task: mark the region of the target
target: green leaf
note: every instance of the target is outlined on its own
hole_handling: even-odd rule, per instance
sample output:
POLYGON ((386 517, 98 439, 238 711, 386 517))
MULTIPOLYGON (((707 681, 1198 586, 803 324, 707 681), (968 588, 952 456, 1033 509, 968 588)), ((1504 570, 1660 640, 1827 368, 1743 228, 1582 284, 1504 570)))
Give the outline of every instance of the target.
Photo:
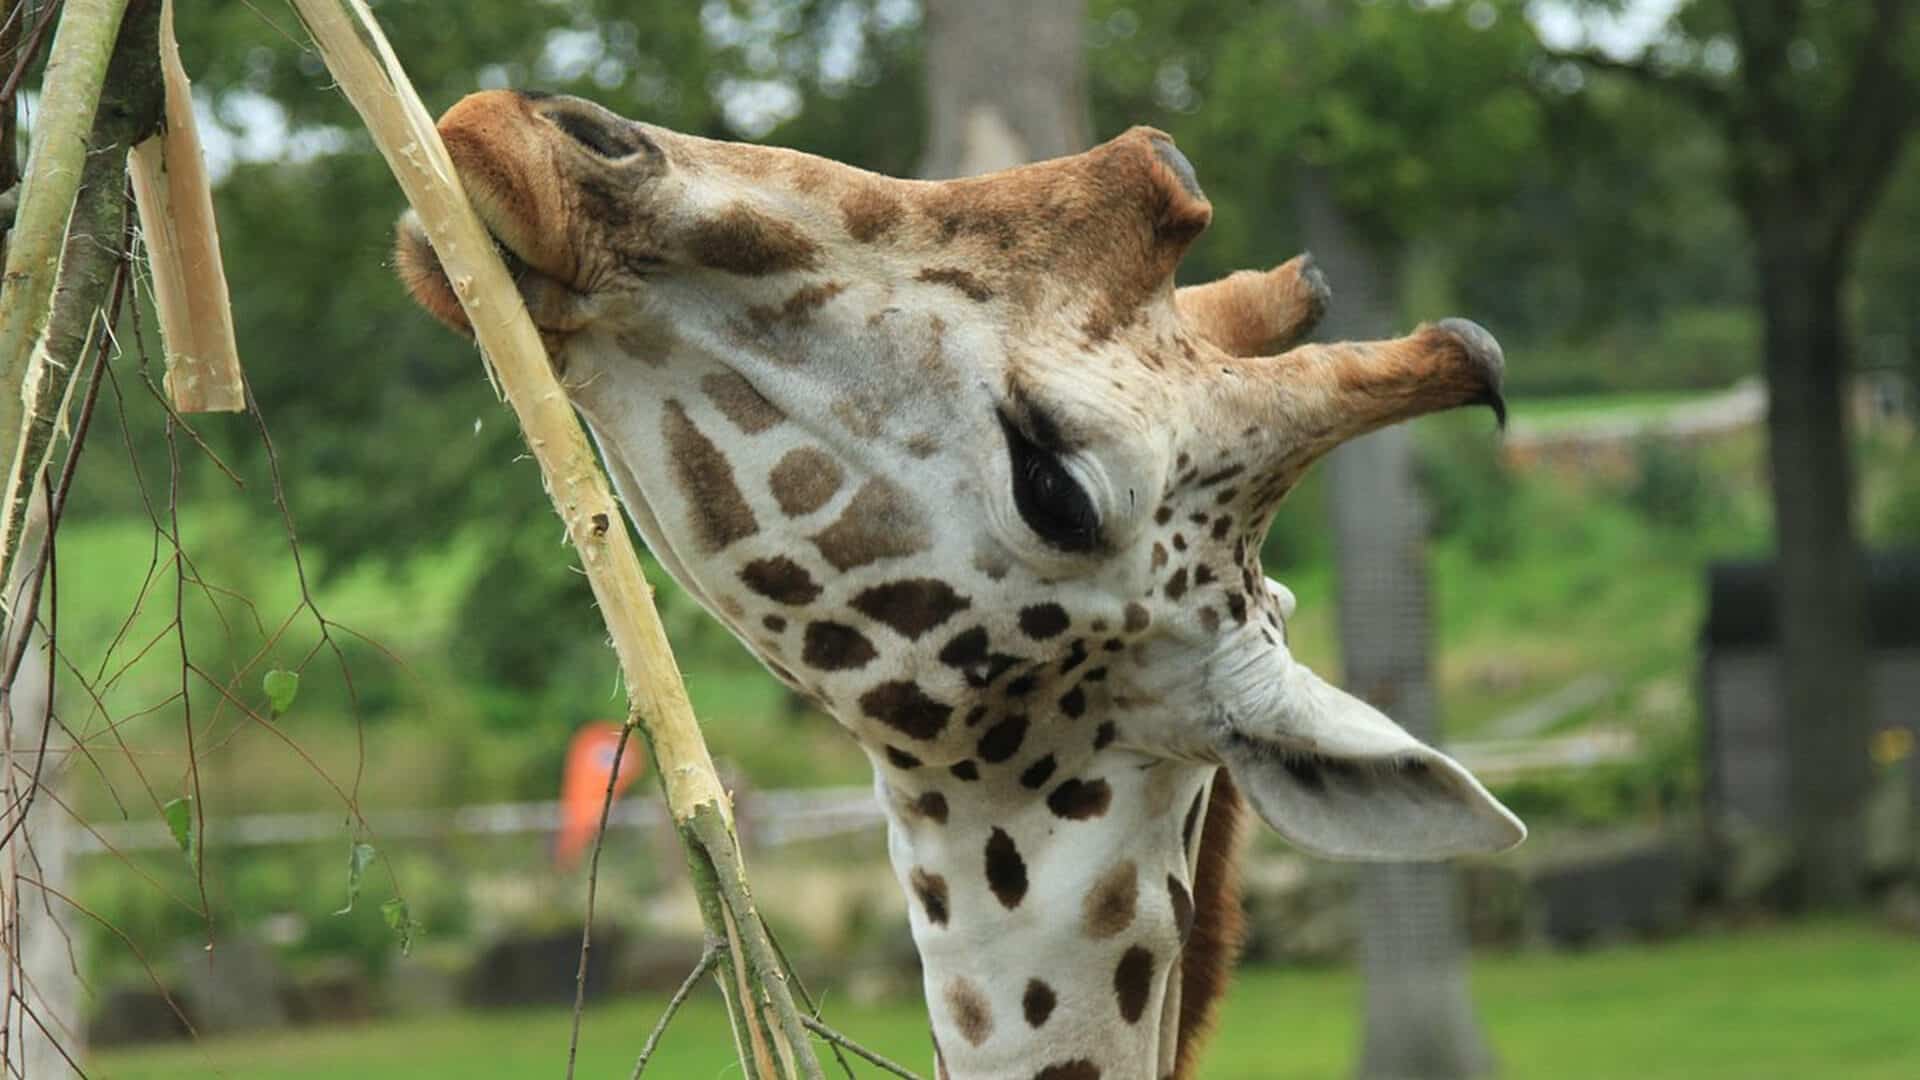
POLYGON ((272 669, 264 675, 263 686, 268 698, 272 714, 276 716, 283 714, 291 707, 298 693, 300 678, 298 673, 280 669, 272 669))
POLYGON ((197 838, 193 831, 193 811, 194 801, 192 797, 181 797, 168 801, 162 808, 163 816, 176 843, 191 864, 197 860, 197 838))
POLYGON ((402 956, 409 956, 414 934, 421 925, 412 919, 407 902, 400 898, 394 898, 382 903, 381 911, 386 924, 398 935, 402 956))
POLYGON ((346 915, 352 911, 357 900, 365 870, 373 862, 376 852, 372 845, 357 841, 351 847, 349 857, 349 875, 347 887, 347 898, 345 906, 333 913, 337 915, 346 915))

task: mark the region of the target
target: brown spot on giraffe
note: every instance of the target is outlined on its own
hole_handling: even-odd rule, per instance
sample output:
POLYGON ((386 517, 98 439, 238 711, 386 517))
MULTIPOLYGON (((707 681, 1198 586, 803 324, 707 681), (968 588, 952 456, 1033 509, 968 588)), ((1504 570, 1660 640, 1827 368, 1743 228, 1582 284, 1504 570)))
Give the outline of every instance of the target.
POLYGON ((1027 982, 1022 998, 1023 1014, 1029 1026, 1037 1029, 1046 1023, 1057 1004, 1057 995, 1048 983, 1038 978, 1032 978, 1027 982))
POLYGON ((752 591, 776 602, 792 606, 802 606, 812 603, 821 593, 820 587, 805 568, 782 555, 750 561, 740 571, 740 579, 752 591))
POLYGON ((825 671, 857 670, 871 662, 878 655, 872 643, 856 629, 827 619, 809 623, 804 635, 802 661, 814 668, 825 671))
POLYGON ((758 522, 735 482, 729 458, 694 425, 679 402, 668 400, 663 416, 663 434, 675 478, 704 549, 713 553, 758 532, 758 522))
POLYGON ((906 557, 925 550, 931 542, 931 534, 917 507, 902 491, 886 481, 871 478, 859 488, 848 505, 833 523, 811 538, 821 555, 837 570, 845 571, 885 559, 906 557))
POLYGON ((769 487, 782 511, 790 517, 802 516, 820 509, 838 492, 844 482, 844 471, 836 460, 817 447, 801 446, 787 451, 769 473, 769 487))
POLYGON ((1046 799, 1050 810, 1059 817, 1072 820, 1085 820, 1105 815, 1111 803, 1112 792, 1109 784, 1103 779, 1081 780, 1076 778, 1061 782, 1046 799))
POLYGON ((910 876, 911 887, 918 898, 928 921, 936 925, 946 926, 949 915, 949 895, 947 883, 941 875, 916 867, 910 876))
POLYGON ((992 1035, 993 1019, 989 1003, 977 986, 969 980, 957 977, 948 983, 945 994, 950 1014, 962 1037, 975 1046, 981 1045, 992 1035))
POLYGON ((845 290, 844 284, 837 282, 825 282, 807 285, 795 290, 778 306, 753 305, 746 309, 747 317, 757 330, 764 332, 777 326, 795 326, 812 317, 817 310, 845 290))
POLYGON ((950 811, 949 805, 944 795, 938 791, 927 791, 914 800, 913 807, 917 813, 936 824, 946 824, 950 811))
POLYGON ((952 287, 974 302, 985 302, 993 298, 994 291, 972 272, 956 267, 929 267, 921 269, 915 277, 918 281, 952 287))
POLYGON ((1112 937, 1126 930, 1134 920, 1139 894, 1137 864, 1131 860, 1123 860, 1099 878, 1083 899, 1081 923, 1083 932, 1090 938, 1103 939, 1112 937))
POLYGON ((918 578, 890 582, 863 590, 850 601, 854 609, 888 626, 910 640, 916 640, 929 631, 945 623, 956 614, 970 607, 971 601, 958 593, 945 581, 929 578, 918 578))
POLYGON ((859 703, 864 714, 916 739, 931 740, 940 734, 952 712, 952 707, 930 697, 915 683, 904 681, 890 681, 879 685, 860 696, 859 703))
POLYGON ((1012 758, 1018 751, 1028 730, 1029 720, 1025 714, 1017 714, 1003 720, 987 730, 978 742, 976 751, 980 759, 990 764, 999 764, 1012 758))
POLYGON ((1003 906, 1009 910, 1017 908, 1025 897, 1028 887, 1027 868, 1014 841, 1004 830, 996 827, 992 831, 984 850, 986 878, 990 889, 1003 906))
POLYGON ((708 268, 751 277, 808 269, 816 265, 820 256, 819 246, 795 225, 737 202, 713 217, 701 220, 690 231, 687 244, 694 259, 708 268))
POLYGON ((1023 633, 1036 640, 1043 640, 1054 637, 1065 631, 1070 624, 1070 618, 1065 609, 1058 604, 1051 602, 1024 607, 1019 614, 1019 624, 1023 633))
POLYGON ((761 394, 744 377, 732 372, 703 375, 700 383, 702 390, 726 418, 746 434, 757 434, 770 429, 785 419, 785 415, 761 394))
POLYGON ((854 187, 841 196, 839 203, 843 224, 850 237, 861 244, 870 243, 891 233, 898 225, 904 214, 903 200, 879 184, 862 184, 854 187))
POLYGON ((1151 992, 1155 963, 1152 951, 1137 945, 1131 947, 1124 953, 1115 969, 1113 985, 1118 1007, 1122 1018, 1130 1025, 1140 1020, 1151 992))

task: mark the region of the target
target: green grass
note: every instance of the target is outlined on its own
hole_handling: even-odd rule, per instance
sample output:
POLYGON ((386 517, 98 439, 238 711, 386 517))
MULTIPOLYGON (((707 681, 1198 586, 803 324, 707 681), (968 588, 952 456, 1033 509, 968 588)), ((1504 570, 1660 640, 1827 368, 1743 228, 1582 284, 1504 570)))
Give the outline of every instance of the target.
MULTIPOLYGON (((1594 952, 1479 956, 1473 984, 1480 1014, 1508 1078, 1674 1080, 1842 1077, 1852 1080, 1906 1080, 1920 1073, 1920 942, 1852 924, 1820 924, 1594 952)), ((114 1080, 169 1080, 188 1077, 482 1080, 558 1074, 564 1060, 569 1015, 562 1009, 531 1009, 455 1015, 99 1055, 92 1074, 114 1080)), ((1357 1039, 1358 980, 1348 971, 1249 971, 1237 979, 1202 1074, 1213 1080, 1344 1077, 1351 1072, 1357 1039)), ((705 992, 676 1021, 649 1074, 677 1079, 737 1075, 719 1001, 705 992)), ((633 999, 588 1011, 578 1074, 587 1077, 624 1075, 660 1008, 659 999, 633 999)), ((830 1018, 881 1052, 919 1070, 929 1066, 924 1016, 917 1003, 860 1008, 829 1003, 830 1018)))
POLYGON ((1634 416, 1651 418, 1662 415, 1678 407, 1710 398, 1721 391, 1681 391, 1628 392, 1555 396, 1527 396, 1515 398, 1510 404, 1510 414, 1515 422, 1539 430, 1555 430, 1595 419, 1634 416))

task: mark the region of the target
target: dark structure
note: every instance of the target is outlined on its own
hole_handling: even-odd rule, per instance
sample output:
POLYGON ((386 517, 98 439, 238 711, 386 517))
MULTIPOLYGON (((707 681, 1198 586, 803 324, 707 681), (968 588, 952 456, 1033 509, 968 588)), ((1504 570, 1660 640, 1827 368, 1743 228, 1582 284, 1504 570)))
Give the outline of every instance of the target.
MULTIPOLYGON (((1773 566, 1763 562, 1718 563, 1709 569, 1709 605, 1702 635, 1701 691, 1704 709, 1705 801, 1711 821, 1784 834, 1793 825, 1789 747, 1778 651, 1779 632, 1773 566)), ((1920 743, 1920 553, 1908 552, 1868 558, 1867 637, 1870 649, 1870 730, 1881 733, 1903 729, 1920 743)), ((1920 826, 1920 766, 1910 752, 1906 764, 1913 810, 1908 820, 1920 826)))

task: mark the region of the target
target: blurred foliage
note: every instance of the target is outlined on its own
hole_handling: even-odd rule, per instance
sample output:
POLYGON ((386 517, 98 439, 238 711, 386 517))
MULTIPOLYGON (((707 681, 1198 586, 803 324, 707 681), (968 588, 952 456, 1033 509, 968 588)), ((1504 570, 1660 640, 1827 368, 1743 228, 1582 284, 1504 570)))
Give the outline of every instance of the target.
POLYGON ((1661 440, 1648 438, 1635 447, 1632 474, 1625 493, 1627 503, 1652 524, 1676 530, 1690 530, 1721 515, 1720 493, 1708 468, 1697 453, 1661 440))

